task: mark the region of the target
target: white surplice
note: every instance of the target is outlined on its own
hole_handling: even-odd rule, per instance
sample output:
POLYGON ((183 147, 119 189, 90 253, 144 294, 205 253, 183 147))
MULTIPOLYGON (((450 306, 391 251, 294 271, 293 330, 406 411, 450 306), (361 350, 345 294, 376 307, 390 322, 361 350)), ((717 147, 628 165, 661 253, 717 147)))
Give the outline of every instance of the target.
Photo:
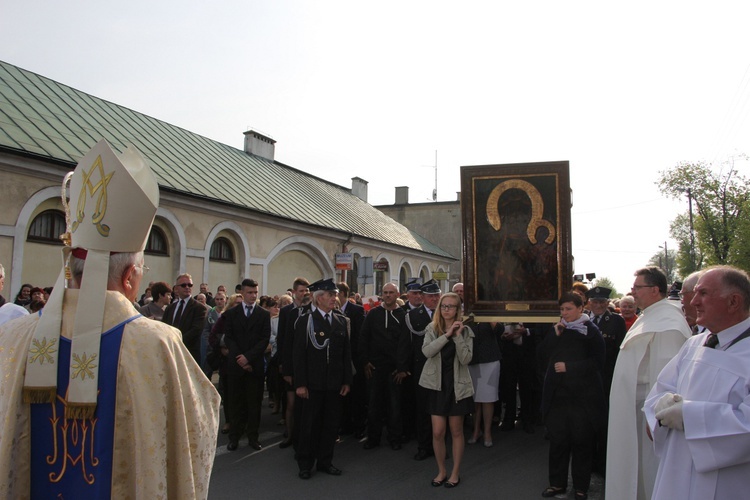
POLYGON ((677 354, 680 348, 692 333, 682 313, 664 299, 647 307, 631 327, 621 345, 615 368, 610 397, 606 474, 606 500, 646 500, 650 498, 656 474, 657 462, 651 443, 646 434, 646 428, 641 409, 649 391, 663 367, 677 354))
MULTIPOLYGON (((729 341, 719 331, 720 347, 712 349, 703 346, 708 333, 698 335, 688 340, 679 353, 662 371, 644 406, 645 415, 654 436, 654 446, 659 463, 653 499, 703 500, 747 498, 750 481, 750 338, 738 342, 724 351, 729 341), (659 426, 654 414, 654 405, 666 391, 682 395, 684 432, 659 426)), ((733 333, 732 339, 750 326, 749 318, 733 333)))

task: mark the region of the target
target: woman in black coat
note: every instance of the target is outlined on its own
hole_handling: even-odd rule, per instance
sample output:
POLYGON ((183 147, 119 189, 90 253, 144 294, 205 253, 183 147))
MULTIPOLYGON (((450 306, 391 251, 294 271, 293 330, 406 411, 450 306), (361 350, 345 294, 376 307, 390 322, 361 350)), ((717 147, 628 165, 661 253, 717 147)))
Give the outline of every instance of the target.
POLYGON ((599 331, 583 311, 583 300, 578 294, 566 293, 560 299, 561 321, 555 325, 553 334, 548 335, 540 348, 548 361, 543 390, 542 410, 550 439, 549 462, 549 474, 550 486, 542 492, 542 497, 552 497, 567 491, 568 465, 572 455, 572 475, 576 500, 586 500, 590 482, 594 442, 598 427, 604 420, 605 404, 601 375, 605 358, 605 345, 599 331))

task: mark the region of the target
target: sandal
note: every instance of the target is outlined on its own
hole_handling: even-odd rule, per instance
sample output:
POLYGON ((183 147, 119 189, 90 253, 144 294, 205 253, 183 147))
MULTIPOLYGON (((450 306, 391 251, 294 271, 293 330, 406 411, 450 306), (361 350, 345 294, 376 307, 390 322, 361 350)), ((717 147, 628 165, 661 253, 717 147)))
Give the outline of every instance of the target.
POLYGON ((565 493, 567 488, 555 487, 550 486, 543 491, 541 495, 543 497, 548 498, 556 496, 556 495, 565 493))

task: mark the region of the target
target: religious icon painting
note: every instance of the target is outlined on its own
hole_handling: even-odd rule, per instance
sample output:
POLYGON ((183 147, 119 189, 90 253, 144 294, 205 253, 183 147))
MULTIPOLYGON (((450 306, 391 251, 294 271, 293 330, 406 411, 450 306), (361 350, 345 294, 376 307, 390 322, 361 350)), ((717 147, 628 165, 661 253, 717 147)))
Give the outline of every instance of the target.
POLYGON ((568 161, 476 166, 461 167, 461 201, 464 238, 464 289, 466 304, 465 311, 480 316, 500 317, 499 321, 531 321, 555 318, 558 314, 557 300, 562 293, 570 288, 572 272, 570 212, 571 202, 568 161))

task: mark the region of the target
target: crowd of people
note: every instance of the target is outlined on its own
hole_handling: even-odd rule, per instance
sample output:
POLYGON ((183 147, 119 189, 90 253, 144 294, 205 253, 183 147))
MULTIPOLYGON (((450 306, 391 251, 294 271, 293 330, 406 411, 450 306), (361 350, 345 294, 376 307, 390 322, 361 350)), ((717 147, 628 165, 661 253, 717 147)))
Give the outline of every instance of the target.
MULTIPOLYGON (((749 282, 743 271, 723 266, 696 272, 669 290, 664 272, 654 266, 637 270, 630 294, 613 300, 610 289, 577 283, 559 298, 560 320, 555 325, 463 321, 463 284, 444 293, 435 281, 407 283, 402 292, 394 282, 384 285, 377 300, 366 304, 342 282, 296 278, 288 290, 273 296, 259 296, 258 282, 246 278, 230 295, 222 284, 213 294, 204 282, 194 296, 192 276, 181 273, 172 286, 165 281, 152 282, 134 306, 146 317, 179 328, 186 350, 209 379, 216 381, 223 402, 224 422, 221 432, 229 435, 228 451, 237 450, 243 437, 254 450, 262 450, 259 429, 265 397, 285 430, 280 449, 293 447, 301 479, 311 479, 315 470, 332 475, 343 474, 333 461, 335 445, 340 435, 351 434, 362 440, 365 451, 387 443, 395 452, 414 439, 416 461, 434 457, 437 471, 430 485, 454 488, 461 484, 460 465, 467 445, 494 446, 493 433, 521 429, 531 434, 542 429, 549 442, 549 486, 542 493, 543 498, 566 494, 571 474, 575 499, 586 499, 593 472, 605 477, 608 499, 670 498, 670 482, 688 477, 682 498, 729 498, 709 491, 734 492, 749 464, 743 439, 750 432, 746 360, 748 342, 732 347, 748 335, 749 282), (709 415, 731 426, 725 433, 705 426, 709 415), (710 335, 724 347, 707 354, 702 348, 710 335), (713 394, 713 383, 698 374, 705 369, 727 393, 713 394), (713 456, 699 459, 694 449, 713 456)), ((43 290, 24 284, 14 303, 35 312, 31 304, 47 301, 43 290)))

